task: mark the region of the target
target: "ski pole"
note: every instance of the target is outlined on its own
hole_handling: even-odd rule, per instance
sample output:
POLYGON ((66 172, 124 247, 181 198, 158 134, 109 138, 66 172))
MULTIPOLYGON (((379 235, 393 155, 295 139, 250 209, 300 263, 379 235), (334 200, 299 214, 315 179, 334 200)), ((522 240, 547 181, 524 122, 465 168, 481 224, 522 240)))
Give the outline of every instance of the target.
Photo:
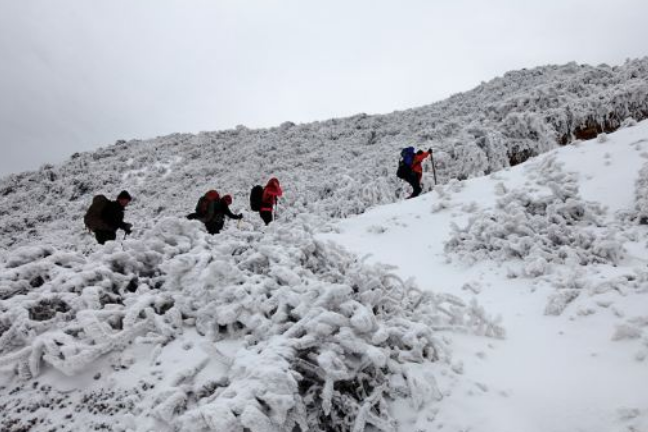
POLYGON ((433 174, 435 185, 437 185, 437 181, 436 170, 432 149, 430 147, 430 154, 433 171, 433 174))

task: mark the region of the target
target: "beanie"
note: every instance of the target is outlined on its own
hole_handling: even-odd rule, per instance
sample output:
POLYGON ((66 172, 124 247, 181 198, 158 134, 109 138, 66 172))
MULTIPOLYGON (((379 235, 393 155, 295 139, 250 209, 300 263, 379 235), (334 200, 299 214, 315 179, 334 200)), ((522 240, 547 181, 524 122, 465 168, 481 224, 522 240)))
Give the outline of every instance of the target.
POLYGON ((125 190, 122 190, 117 197, 118 200, 123 199, 127 199, 125 200, 131 201, 132 199, 131 195, 125 190))

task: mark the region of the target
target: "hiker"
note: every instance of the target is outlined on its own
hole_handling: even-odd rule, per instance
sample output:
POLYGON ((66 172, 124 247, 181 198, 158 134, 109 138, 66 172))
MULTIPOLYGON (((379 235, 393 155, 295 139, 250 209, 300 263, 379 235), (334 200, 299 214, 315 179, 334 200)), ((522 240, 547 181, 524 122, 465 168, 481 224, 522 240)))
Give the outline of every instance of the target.
POLYGON ((278 198, 282 196, 282 189, 277 178, 273 177, 268 182, 263 191, 259 213, 261 218, 267 226, 273 219, 273 213, 275 205, 277 204, 278 198))
POLYGON ((408 198, 418 197, 422 190, 421 183, 423 170, 422 167, 422 162, 431 155, 432 150, 425 151, 419 150, 415 152, 413 147, 406 147, 401 152, 401 159, 397 173, 398 177, 406 181, 411 185, 413 189, 412 193, 408 198))
POLYGON ((198 202, 195 212, 187 216, 188 219, 197 219, 204 223, 207 230, 210 234, 216 234, 220 232, 224 226, 226 216, 232 219, 242 219, 243 214, 233 214, 229 208, 233 201, 231 195, 226 195, 221 198, 216 190, 209 190, 198 202))
POLYGON ((102 245, 107 241, 114 241, 116 238, 116 233, 118 229, 122 229, 126 235, 131 234, 132 224, 124 222, 124 211, 133 198, 126 190, 120 192, 115 201, 111 201, 103 195, 98 195, 94 197, 91 205, 85 215, 84 220, 86 227, 95 234, 97 242, 102 245))

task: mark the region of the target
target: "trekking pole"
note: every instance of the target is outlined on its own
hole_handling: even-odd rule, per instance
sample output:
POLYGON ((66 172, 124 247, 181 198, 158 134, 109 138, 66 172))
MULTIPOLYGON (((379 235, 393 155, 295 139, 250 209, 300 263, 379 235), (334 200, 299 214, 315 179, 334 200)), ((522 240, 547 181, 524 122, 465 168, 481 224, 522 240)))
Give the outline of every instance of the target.
POLYGON ((124 232, 124 236, 122 240, 123 241, 120 241, 121 246, 123 251, 125 251, 124 241, 125 241, 128 235, 126 232, 124 232))
POLYGON ((436 170, 433 153, 432 149, 430 149, 430 154, 433 171, 433 174, 435 185, 437 185, 437 181, 436 170))

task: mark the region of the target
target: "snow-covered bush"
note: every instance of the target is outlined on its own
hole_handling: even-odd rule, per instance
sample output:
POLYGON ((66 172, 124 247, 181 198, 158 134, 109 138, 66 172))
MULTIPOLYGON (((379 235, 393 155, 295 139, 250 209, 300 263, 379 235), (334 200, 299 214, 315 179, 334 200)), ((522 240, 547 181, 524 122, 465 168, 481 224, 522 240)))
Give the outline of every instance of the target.
POLYGON ((637 126, 637 122, 634 118, 630 117, 627 117, 622 123, 621 127, 625 128, 637 126))
POLYGON ((635 186, 635 195, 636 219, 641 224, 648 224, 648 163, 646 163, 639 172, 639 176, 636 181, 635 186))
POLYGON ((394 431, 395 424, 387 407, 390 400, 406 396, 419 405, 435 401, 442 395, 434 382, 422 381, 412 367, 426 361, 450 368, 450 351, 445 339, 452 330, 494 337, 503 337, 503 330, 475 303, 467 305, 455 297, 420 291, 379 266, 370 266, 336 246, 314 239, 308 218, 298 218, 291 224, 269 226, 265 232, 244 230, 226 232, 217 237, 207 236, 198 222, 167 217, 137 240, 110 243, 89 256, 50 249, 46 253, 32 249, 19 255, 24 258, 0 265, 0 283, 6 295, 0 302, 0 367, 12 369, 24 379, 38 376, 44 364, 74 376, 110 352, 121 352, 130 343, 163 346, 193 326, 208 345, 232 337, 244 343, 232 359, 210 347, 228 369, 226 379, 207 387, 193 380, 205 363, 181 375, 172 391, 161 394, 152 414, 176 430, 215 431, 374 430, 394 431), (39 284, 22 283, 39 278, 39 284))
POLYGON ((538 277, 550 269, 549 263, 568 263, 574 265, 584 265, 592 263, 617 263, 623 255, 623 248, 614 235, 606 232, 599 222, 602 211, 597 205, 583 201, 578 194, 578 185, 574 176, 564 172, 554 157, 548 156, 540 163, 528 168, 538 188, 547 192, 532 193, 522 189, 508 191, 498 200, 495 210, 486 210, 471 217, 465 228, 454 225, 452 235, 446 244, 446 252, 455 254, 469 263, 489 258, 501 261, 516 259, 524 260, 523 273, 529 277, 538 277))

